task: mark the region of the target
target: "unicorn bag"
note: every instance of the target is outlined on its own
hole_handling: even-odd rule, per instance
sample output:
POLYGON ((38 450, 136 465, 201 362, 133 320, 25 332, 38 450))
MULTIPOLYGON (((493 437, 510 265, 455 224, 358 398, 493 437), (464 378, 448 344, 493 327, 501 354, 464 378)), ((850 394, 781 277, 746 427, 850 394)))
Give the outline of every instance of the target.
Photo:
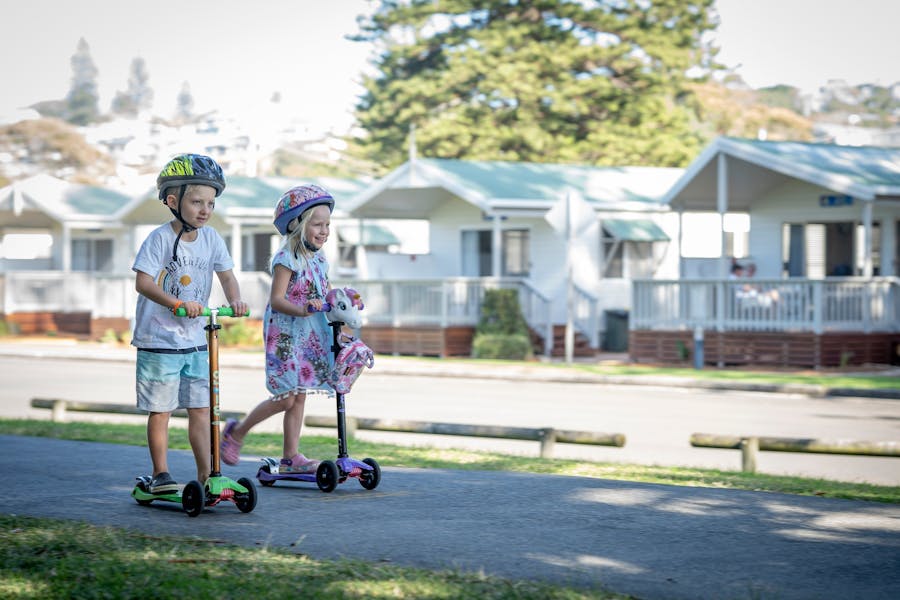
POLYGON ((342 336, 341 342, 341 349, 335 358, 334 368, 332 372, 332 384, 336 392, 342 394, 348 393, 361 373, 364 367, 372 368, 374 364, 374 353, 368 346, 359 339, 348 336, 342 336))

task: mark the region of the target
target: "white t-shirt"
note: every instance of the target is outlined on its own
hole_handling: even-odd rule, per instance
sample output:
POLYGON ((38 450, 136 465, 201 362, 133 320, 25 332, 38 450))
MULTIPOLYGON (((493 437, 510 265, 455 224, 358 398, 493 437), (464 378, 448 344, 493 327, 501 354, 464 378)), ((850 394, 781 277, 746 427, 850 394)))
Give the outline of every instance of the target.
MULTIPOLYGON (((173 247, 177 236, 169 222, 152 231, 143 243, 135 259, 132 270, 150 275, 165 292, 173 295, 182 301, 194 301, 206 306, 211 292, 213 273, 231 270, 234 265, 223 239, 215 229, 208 227, 198 228, 196 240, 187 243, 182 236, 177 249, 178 262, 172 261, 173 247)), ((136 307, 135 325, 131 344, 139 348, 165 348, 176 349, 202 345, 206 343, 205 318, 175 317, 170 309, 139 294, 136 307)))

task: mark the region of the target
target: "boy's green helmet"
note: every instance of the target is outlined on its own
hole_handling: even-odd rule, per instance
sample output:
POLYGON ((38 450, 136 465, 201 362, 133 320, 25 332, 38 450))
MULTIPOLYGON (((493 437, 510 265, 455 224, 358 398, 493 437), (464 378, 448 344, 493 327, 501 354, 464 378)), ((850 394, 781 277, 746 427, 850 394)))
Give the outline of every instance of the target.
POLYGON ((225 179, 220 165, 213 159, 204 155, 187 153, 179 155, 170 160, 161 171, 157 179, 158 196, 160 200, 165 201, 167 188, 195 184, 212 186, 216 191, 217 198, 225 188, 225 179))

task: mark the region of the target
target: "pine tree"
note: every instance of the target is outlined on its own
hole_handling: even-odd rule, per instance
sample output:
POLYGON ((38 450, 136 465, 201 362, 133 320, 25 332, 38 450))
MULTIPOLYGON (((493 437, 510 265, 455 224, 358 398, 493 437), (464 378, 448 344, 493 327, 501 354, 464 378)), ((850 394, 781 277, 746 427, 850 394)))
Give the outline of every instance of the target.
POLYGON ((142 111, 149 110, 152 105, 154 93, 149 84, 149 77, 145 60, 139 56, 131 61, 127 90, 124 92, 118 91, 112 103, 112 109, 114 113, 130 117, 136 117, 142 111))
POLYGON ((408 131, 415 125, 417 152, 430 157, 619 165, 684 166, 706 141, 692 131, 687 72, 694 67, 709 67, 714 52, 700 38, 714 26, 707 14, 714 0, 384 0, 380 10, 361 22, 361 32, 352 39, 376 43, 382 50, 375 63, 379 72, 362 80, 366 91, 356 107, 356 117, 367 135, 358 141, 365 154, 389 169, 405 161, 408 131))
POLYGON ((75 54, 71 57, 71 63, 73 75, 71 88, 66 98, 66 120, 76 125, 84 125, 96 121, 100 115, 99 106, 99 97, 97 87, 97 79, 98 71, 90 54, 90 47, 84 38, 80 38, 75 54))
POLYGON ((184 81, 176 100, 176 119, 183 122, 189 121, 193 115, 194 102, 189 83, 184 81))

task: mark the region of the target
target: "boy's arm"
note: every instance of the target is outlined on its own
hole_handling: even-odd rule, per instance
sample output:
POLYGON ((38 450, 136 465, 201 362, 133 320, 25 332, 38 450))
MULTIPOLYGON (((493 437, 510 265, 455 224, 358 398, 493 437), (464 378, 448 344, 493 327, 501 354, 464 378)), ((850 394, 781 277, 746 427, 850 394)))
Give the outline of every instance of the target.
POLYGON ((173 310, 179 306, 185 309, 187 316, 192 317, 196 317, 200 315, 204 307, 199 303, 190 301, 186 302, 182 302, 176 297, 165 292, 157 283, 154 277, 141 271, 137 271, 135 288, 138 293, 146 297, 156 303, 173 310))
POLYGON ((241 296, 238 281, 232 270, 216 272, 224 293, 229 305, 233 310, 235 315, 246 315, 250 307, 245 302, 241 300, 241 296))

